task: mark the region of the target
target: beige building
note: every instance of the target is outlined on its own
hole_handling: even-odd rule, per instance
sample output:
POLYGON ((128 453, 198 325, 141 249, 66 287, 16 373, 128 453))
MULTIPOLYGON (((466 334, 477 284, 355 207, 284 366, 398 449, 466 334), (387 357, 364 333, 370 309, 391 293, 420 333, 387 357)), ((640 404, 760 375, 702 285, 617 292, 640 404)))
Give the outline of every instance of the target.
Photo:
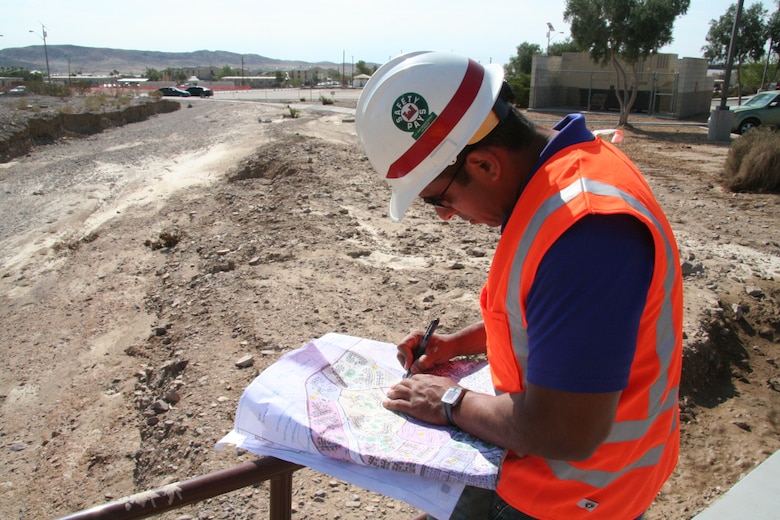
POLYGON ((320 67, 311 67, 309 68, 293 69, 287 72, 289 78, 292 83, 300 85, 310 85, 313 81, 318 83, 329 79, 330 70, 320 67))
MULTIPOLYGON (((565 53, 561 56, 534 56, 532 68, 529 109, 572 108, 582 111, 596 110, 601 111, 620 110, 616 95, 617 77, 613 67, 594 63, 587 52, 579 53, 565 53)), ((714 79, 707 76, 708 60, 700 58, 678 58, 676 54, 656 54, 640 62, 638 91, 633 111, 682 118, 710 112, 714 79)), ((629 72, 629 86, 632 79, 629 72)))

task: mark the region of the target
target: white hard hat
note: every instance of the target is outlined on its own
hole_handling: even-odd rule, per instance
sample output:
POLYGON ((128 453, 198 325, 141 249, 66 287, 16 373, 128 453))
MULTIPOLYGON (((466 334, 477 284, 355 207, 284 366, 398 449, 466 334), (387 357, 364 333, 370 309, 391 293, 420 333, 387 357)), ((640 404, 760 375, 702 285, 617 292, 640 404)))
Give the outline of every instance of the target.
POLYGON ((468 58, 444 52, 417 52, 399 56, 380 67, 366 84, 358 101, 356 111, 356 130, 369 160, 374 168, 392 188, 390 215, 395 222, 400 221, 408 207, 424 188, 454 161, 467 144, 482 138, 498 122, 491 110, 500 94, 503 82, 503 68, 499 65, 482 65, 468 58))

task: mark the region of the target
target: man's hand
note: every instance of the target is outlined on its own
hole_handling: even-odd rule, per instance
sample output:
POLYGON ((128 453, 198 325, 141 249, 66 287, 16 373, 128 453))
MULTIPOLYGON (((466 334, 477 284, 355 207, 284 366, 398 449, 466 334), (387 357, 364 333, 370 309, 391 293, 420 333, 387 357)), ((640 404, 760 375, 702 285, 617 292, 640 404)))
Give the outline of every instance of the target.
POLYGON ((447 425, 448 423, 441 404, 441 399, 446 390, 457 383, 447 378, 425 374, 418 374, 403 380, 391 387, 387 394, 388 400, 384 401, 383 405, 386 409, 402 413, 431 424, 438 425, 447 425))
POLYGON ((397 347, 398 351, 397 358, 405 370, 411 370, 413 374, 422 373, 426 372, 438 365, 446 364, 451 358, 451 341, 448 336, 434 334, 429 340, 423 355, 415 361, 413 358, 413 354, 423 337, 425 331, 412 331, 397 347))

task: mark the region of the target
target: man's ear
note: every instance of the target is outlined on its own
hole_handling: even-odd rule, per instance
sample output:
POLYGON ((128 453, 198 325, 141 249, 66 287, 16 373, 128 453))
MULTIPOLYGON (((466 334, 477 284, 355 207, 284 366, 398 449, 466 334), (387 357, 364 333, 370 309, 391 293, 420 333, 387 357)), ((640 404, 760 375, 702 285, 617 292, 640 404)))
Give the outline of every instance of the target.
POLYGON ((502 165, 500 158, 493 147, 487 147, 483 148, 479 148, 470 152, 466 160, 466 165, 470 175, 477 175, 486 180, 495 180, 499 178, 501 173, 502 165))

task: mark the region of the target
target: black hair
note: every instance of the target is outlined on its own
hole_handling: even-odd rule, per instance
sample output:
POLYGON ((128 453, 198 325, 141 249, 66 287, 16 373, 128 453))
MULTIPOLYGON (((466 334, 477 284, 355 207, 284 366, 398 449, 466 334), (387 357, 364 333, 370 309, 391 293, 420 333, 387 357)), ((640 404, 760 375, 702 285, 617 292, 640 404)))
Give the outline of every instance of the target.
POLYGON ((470 147, 472 149, 484 146, 498 146, 513 150, 523 149, 532 143, 536 135, 535 125, 523 115, 519 111, 513 104, 514 96, 508 84, 504 81, 501 91, 493 109, 499 119, 498 125, 482 139, 470 147))

